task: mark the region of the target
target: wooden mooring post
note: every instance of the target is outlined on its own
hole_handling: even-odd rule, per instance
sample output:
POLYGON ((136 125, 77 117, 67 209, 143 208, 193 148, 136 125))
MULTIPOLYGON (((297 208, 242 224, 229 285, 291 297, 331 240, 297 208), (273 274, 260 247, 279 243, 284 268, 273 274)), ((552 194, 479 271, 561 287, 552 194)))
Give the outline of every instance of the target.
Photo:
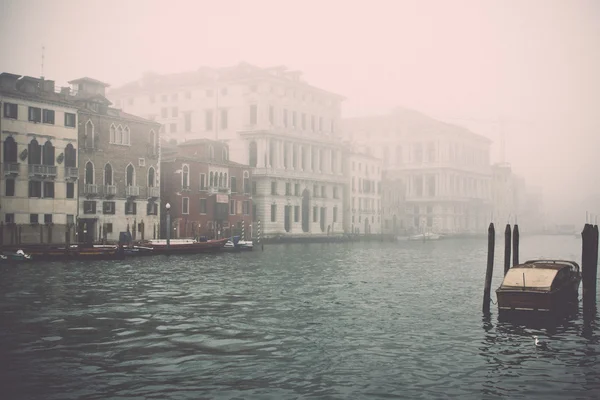
POLYGON ((489 224, 488 233, 488 253, 486 274, 483 301, 483 312, 487 315, 490 311, 491 295, 490 297, 492 279, 494 258, 495 242, 495 228, 493 222, 489 224))
POLYGON ((519 243, 520 237, 518 225, 515 221, 515 224, 513 230, 513 266, 515 266, 519 264, 519 243))
POLYGON ((582 288, 583 306, 584 312, 594 311, 596 307, 596 287, 597 275, 598 253, 598 242, 599 238, 598 233, 598 226, 586 223, 582 232, 582 262, 581 266, 582 282, 582 288))
POLYGON ((511 226, 507 223, 505 230, 505 235, 504 268, 504 275, 507 275, 506 274, 510 268, 511 257, 512 237, 511 226))

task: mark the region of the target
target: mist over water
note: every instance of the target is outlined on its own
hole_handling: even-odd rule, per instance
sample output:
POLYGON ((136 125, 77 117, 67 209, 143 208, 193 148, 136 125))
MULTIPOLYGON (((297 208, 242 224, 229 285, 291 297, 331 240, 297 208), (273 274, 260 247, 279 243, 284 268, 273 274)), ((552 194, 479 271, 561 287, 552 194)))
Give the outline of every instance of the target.
POLYGON ((556 222, 582 223, 586 210, 599 215, 600 190, 596 184, 595 155, 600 142, 597 106, 600 102, 600 5, 595 1, 391 1, 357 2, 277 1, 273 0, 205 2, 181 1, 106 1, 90 4, 59 0, 53 2, 1 0, 0 5, 0 29, 1 71, 41 76, 42 49, 45 45, 43 74, 61 84, 86 75, 110 83, 114 87, 139 79, 144 72, 170 73, 197 70, 200 66, 223 67, 244 61, 263 67, 282 65, 301 71, 309 84, 346 96, 341 115, 348 117, 386 113, 396 106, 411 108, 448 122, 463 125, 494 140, 492 161, 501 161, 500 140, 503 131, 506 143, 505 160, 511 162, 516 172, 543 188, 545 209, 556 222))

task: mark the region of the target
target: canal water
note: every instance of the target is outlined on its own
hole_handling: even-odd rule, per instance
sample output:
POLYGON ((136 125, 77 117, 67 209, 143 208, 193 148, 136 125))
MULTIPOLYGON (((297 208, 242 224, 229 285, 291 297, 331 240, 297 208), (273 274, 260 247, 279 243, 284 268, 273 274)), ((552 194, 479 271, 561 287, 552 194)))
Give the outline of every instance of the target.
MULTIPOLYGON (((141 258, 119 262, 53 263, 0 267, 0 397, 4 399, 244 399, 489 398, 598 398, 600 394, 600 319, 583 320, 581 313, 558 321, 499 321, 495 305, 490 319, 482 317, 481 306, 486 260, 486 239, 427 242, 270 245, 251 253, 141 258), (546 348, 534 347, 533 334, 548 344, 546 348)), ((543 256, 580 260, 581 240, 572 236, 522 237, 521 260, 543 256)), ((501 283, 503 238, 498 237, 493 289, 501 283)))

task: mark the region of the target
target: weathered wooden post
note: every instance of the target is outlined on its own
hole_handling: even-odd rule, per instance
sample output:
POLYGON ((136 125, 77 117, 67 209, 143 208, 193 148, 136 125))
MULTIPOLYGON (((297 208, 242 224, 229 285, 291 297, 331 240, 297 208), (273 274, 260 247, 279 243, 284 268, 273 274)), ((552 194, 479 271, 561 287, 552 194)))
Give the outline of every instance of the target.
POLYGON ((40 224, 39 223, 40 233, 40 243, 43 244, 44 242, 44 240, 43 235, 44 237, 43 229, 44 225, 40 224))
POLYGON ((509 223, 507 223, 505 230, 505 240, 504 263, 504 275, 507 275, 506 274, 510 268, 511 257, 512 235, 511 231, 511 227, 509 223))
POLYGON ((513 229, 513 266, 514 266, 519 264, 519 243, 520 237, 518 225, 516 222, 513 229))
POLYGON ((596 235, 594 227, 590 224, 586 223, 582 232, 582 261, 581 265, 582 281, 582 287, 583 307, 584 311, 590 311, 595 309, 595 291, 596 285, 594 272, 597 270, 597 258, 593 259, 596 254, 597 238, 596 241, 596 245, 594 245, 594 240, 596 235))
POLYGON ((494 257, 495 243, 495 230, 493 222, 489 224, 488 233, 488 253, 486 274, 485 281, 484 293, 483 302, 483 312, 486 314, 490 312, 490 305, 491 299, 490 295, 492 278, 493 270, 494 257))

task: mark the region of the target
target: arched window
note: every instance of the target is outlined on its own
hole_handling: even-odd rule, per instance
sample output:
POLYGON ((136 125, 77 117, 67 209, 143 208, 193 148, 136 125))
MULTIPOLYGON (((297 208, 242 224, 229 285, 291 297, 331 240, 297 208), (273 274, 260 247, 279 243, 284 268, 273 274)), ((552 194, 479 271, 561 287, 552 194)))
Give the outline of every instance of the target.
POLYGON ((42 164, 42 152, 41 147, 35 138, 29 143, 28 148, 28 163, 31 164, 36 164, 38 165, 42 164))
POLYGON ((92 162, 88 161, 85 166, 85 184, 94 184, 94 167, 92 162))
POLYGON ((214 175, 212 171, 211 170, 209 177, 209 187, 215 186, 214 185, 214 175))
POLYGON ((228 187, 228 182, 227 175, 229 174, 225 173, 224 176, 223 181, 223 185, 224 187, 228 187))
POLYGON ((43 150, 43 154, 42 161, 43 165, 54 165, 55 160, 54 162, 55 149, 51 142, 48 140, 44 143, 43 150))
POLYGON ((77 153, 74 147, 70 142, 65 148, 65 152, 64 150, 65 156, 65 167, 76 167, 77 165, 77 153))
POLYGON ((222 187, 223 173, 219 173, 218 181, 218 185, 216 186, 221 187, 222 187))
POLYGON ((127 125, 124 129, 123 139, 122 144, 129 145, 130 145, 130 130, 128 126, 127 125))
POLYGON ((17 161, 17 145, 13 137, 11 136, 10 136, 5 139, 4 143, 3 156, 3 161, 7 163, 16 163, 17 161))
POLYGON ((104 168, 104 184, 107 185, 113 185, 113 172, 112 167, 110 163, 107 163, 104 168))
POLYGON ((123 137, 123 129, 120 125, 117 127, 116 134, 115 143, 120 144, 122 143, 123 137))
POLYGON ((135 184, 135 172, 134 168, 132 164, 129 164, 126 169, 126 186, 134 186, 135 184))
POLYGON ((94 147, 94 126, 91 120, 88 120, 85 125, 84 146, 85 148, 94 147))
POLYGON ((208 149, 209 155, 209 159, 213 160, 214 158, 214 147, 211 145, 209 145, 208 149))
POLYGON ((223 148, 222 151, 222 159, 223 161, 227 161, 228 159, 228 155, 227 148, 223 148))
POLYGON ((156 155, 157 154, 156 143, 156 134, 154 130, 151 130, 150 133, 150 139, 151 153, 152 155, 156 155))
POLYGON ((187 165, 183 165, 182 170, 182 186, 185 188, 189 188, 189 166, 187 165))
POLYGON ((255 141, 251 141, 249 145, 249 165, 252 167, 257 167, 257 144, 255 141))
POLYGON ((109 142, 111 143, 115 143, 116 139, 116 129, 113 123, 110 128, 109 142))
POLYGON ((155 187, 156 180, 155 177, 155 171, 153 167, 150 167, 148 171, 148 187, 155 187))
POLYGON ((249 194, 250 192, 250 186, 249 173, 248 171, 244 171, 243 174, 243 182, 244 192, 245 194, 249 194))

